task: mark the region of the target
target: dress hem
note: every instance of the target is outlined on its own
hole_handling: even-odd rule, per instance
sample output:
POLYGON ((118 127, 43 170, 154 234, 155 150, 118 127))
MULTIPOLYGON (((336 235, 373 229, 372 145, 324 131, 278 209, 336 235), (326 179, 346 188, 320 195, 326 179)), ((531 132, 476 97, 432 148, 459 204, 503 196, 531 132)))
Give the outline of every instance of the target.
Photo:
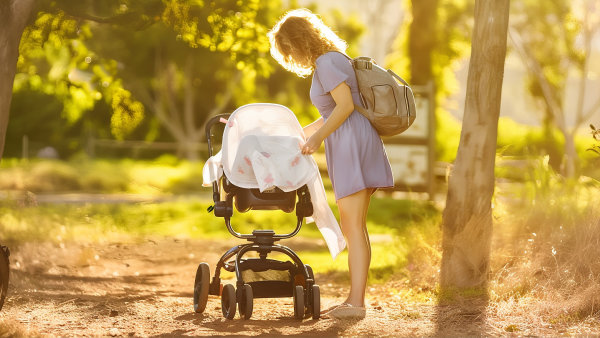
POLYGON ((375 190, 374 189, 373 194, 377 189, 384 188, 392 188, 395 186, 393 185, 379 185, 377 186, 369 186, 354 190, 349 193, 345 194, 342 196, 338 198, 337 195, 335 198, 336 202, 340 199, 347 197, 351 195, 360 191, 365 190, 370 188, 374 188, 375 190))

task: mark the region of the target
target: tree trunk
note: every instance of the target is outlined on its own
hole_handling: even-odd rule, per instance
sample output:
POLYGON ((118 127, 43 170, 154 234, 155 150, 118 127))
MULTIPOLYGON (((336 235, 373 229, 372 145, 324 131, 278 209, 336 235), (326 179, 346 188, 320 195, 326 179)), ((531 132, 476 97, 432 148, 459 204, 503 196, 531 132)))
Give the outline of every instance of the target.
POLYGON ((475 21, 464 114, 460 142, 454 167, 450 176, 446 207, 444 211, 442 223, 443 231, 443 252, 441 268, 441 286, 445 288, 458 288, 481 287, 486 285, 489 268, 489 261, 492 230, 492 220, 491 199, 494 188, 494 171, 497 140, 497 130, 506 51, 509 10, 509 0, 477 0, 475 4, 475 21))
POLYGON ((436 17, 438 4, 438 0, 412 0, 412 14, 413 18, 410 26, 409 39, 409 53, 411 65, 411 85, 427 85, 432 79, 432 69, 431 54, 436 42, 435 38, 436 34, 436 17))
POLYGON ((8 123, 12 96, 13 84, 16 71, 16 65, 18 57, 20 40, 26 24, 33 10, 34 0, 2 0, 0 3, 0 22, 2 22, 2 29, 0 29, 0 160, 2 157, 5 143, 5 139, 8 123))

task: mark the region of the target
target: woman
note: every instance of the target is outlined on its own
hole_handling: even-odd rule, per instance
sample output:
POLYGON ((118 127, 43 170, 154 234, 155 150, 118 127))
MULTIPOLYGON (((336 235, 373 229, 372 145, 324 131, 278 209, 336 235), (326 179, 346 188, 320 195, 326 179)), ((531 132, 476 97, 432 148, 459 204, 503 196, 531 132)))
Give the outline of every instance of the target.
POLYGON ((341 228, 348 245, 348 261, 351 280, 351 287, 347 299, 342 303, 325 312, 332 317, 364 317, 366 312, 364 302, 367 278, 370 263, 371 251, 366 225, 366 217, 371 195, 378 187, 393 187, 393 179, 390 166, 380 137, 367 119, 354 109, 354 105, 361 105, 355 73, 348 57, 344 54, 346 43, 341 39, 315 15, 306 9, 299 9, 288 12, 273 28, 269 33, 272 56, 285 68, 302 77, 313 74, 310 92, 311 101, 318 109, 322 117, 304 128, 306 142, 301 148, 303 154, 311 154, 320 148, 324 140, 328 171, 333 187, 340 214, 341 228))

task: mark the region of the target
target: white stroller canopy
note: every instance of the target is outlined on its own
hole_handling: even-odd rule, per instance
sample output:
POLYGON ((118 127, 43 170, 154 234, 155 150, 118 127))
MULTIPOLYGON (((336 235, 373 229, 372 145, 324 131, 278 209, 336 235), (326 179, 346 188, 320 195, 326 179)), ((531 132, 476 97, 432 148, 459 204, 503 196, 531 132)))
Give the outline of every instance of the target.
POLYGON ((203 169, 203 186, 209 186, 224 173, 233 184, 241 188, 250 189, 258 188, 261 192, 276 186, 285 192, 297 190, 306 184, 309 190, 313 207, 313 217, 308 222, 314 220, 323 235, 332 256, 336 257, 346 245, 337 222, 328 204, 325 192, 316 162, 310 155, 302 155, 300 147, 304 140, 303 130, 293 112, 284 106, 270 103, 255 103, 240 107, 231 114, 224 129, 221 152, 209 158, 203 169))
POLYGON ((266 103, 256 103, 243 106, 234 111, 229 118, 227 125, 224 131, 222 145, 222 163, 224 172, 233 184, 243 188, 258 188, 262 191, 276 186, 285 191, 291 191, 307 183, 314 175, 318 175, 318 168, 311 156, 302 156, 299 145, 303 143, 304 137, 303 130, 292 111, 281 105, 266 103))

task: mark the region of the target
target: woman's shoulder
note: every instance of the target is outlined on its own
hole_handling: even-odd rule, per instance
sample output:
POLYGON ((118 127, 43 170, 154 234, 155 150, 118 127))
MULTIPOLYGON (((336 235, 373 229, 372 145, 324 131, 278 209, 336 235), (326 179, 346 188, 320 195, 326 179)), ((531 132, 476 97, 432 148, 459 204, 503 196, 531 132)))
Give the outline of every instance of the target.
POLYGON ((325 64, 341 64, 348 63, 348 57, 344 54, 340 52, 336 51, 329 51, 319 56, 316 60, 316 64, 317 66, 325 64))

